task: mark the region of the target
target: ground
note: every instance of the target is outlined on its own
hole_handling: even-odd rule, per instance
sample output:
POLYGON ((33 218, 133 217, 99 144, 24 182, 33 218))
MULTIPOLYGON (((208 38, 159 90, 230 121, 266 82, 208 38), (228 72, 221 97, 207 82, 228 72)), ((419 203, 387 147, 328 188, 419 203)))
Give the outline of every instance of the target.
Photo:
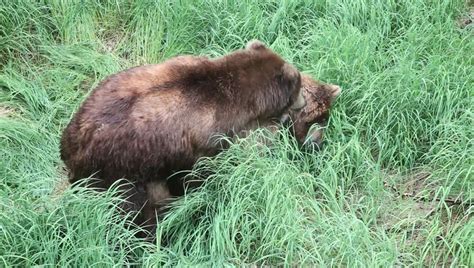
POLYGON ((378 1, 365 0, 305 1, 203 1, 199 2, 103 1, 64 1, 7 1, 0 6, 0 246, 0 265, 5 267, 41 265, 70 266, 119 266, 127 263, 141 266, 236 265, 377 266, 474 266, 473 173, 473 92, 474 86, 472 4, 454 0, 378 1), (114 209, 120 199, 114 188, 102 195, 81 188, 73 194, 64 183, 66 173, 59 157, 59 140, 61 132, 85 96, 105 76, 131 66, 157 62, 179 54, 201 54, 219 56, 241 47, 250 39, 261 39, 301 70, 325 82, 341 85, 343 93, 334 105, 326 135, 326 146, 322 152, 301 151, 285 133, 268 148, 257 142, 259 133, 237 143, 218 157, 202 161, 194 172, 212 174, 204 188, 176 201, 168 217, 158 226, 158 234, 167 244, 152 245, 134 238, 133 232, 114 209))

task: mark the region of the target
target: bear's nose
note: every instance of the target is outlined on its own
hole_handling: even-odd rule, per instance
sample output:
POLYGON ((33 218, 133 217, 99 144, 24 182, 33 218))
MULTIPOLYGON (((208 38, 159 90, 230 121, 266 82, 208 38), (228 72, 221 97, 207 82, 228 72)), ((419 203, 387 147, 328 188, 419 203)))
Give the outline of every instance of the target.
POLYGON ((323 129, 319 128, 312 128, 314 129, 310 129, 306 138, 306 140, 305 144, 310 147, 316 150, 321 150, 323 146, 323 129))
POLYGON ((315 131, 311 134, 311 141, 313 145, 317 145, 319 148, 322 144, 323 140, 323 131, 324 130, 320 129, 315 131))
POLYGON ((312 144, 312 146, 314 150, 319 151, 323 149, 324 145, 324 140, 320 139, 322 140, 314 141, 312 144))

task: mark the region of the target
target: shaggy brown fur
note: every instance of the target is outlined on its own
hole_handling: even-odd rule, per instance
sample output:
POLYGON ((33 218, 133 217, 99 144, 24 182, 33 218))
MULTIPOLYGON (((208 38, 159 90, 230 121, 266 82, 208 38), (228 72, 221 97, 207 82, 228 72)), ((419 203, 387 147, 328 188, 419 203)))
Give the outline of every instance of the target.
MULTIPOLYGON (((245 49, 239 50, 217 59, 191 56, 181 56, 170 59, 160 64, 140 66, 112 75, 103 81, 87 98, 64 131, 61 142, 61 157, 69 170, 70 183, 91 176, 99 180, 94 186, 105 189, 119 179, 126 178, 134 183, 129 189, 131 203, 127 210, 137 210, 144 206, 148 198, 147 189, 150 184, 165 180, 176 171, 191 169, 198 157, 215 155, 223 148, 212 135, 219 134, 232 136, 249 127, 253 127, 253 122, 277 120, 291 108, 298 109, 304 107, 304 101, 301 91, 301 77, 298 71, 258 40, 249 43, 245 49)), ((164 196, 179 195, 183 194, 181 180, 170 179, 166 182, 169 189, 160 193, 164 196)))
MULTIPOLYGON (((341 94, 341 89, 339 86, 325 83, 315 80, 308 75, 302 75, 302 81, 301 88, 306 101, 306 106, 300 110, 296 111, 291 111, 285 115, 292 119, 293 125, 293 133, 298 141, 301 145, 314 145, 321 146, 323 139, 323 129, 310 129, 315 123, 322 127, 326 127, 329 115, 329 111, 334 101, 341 94)), ((150 204, 160 204, 170 197, 167 191, 167 185, 163 184, 155 184, 148 187, 149 199, 150 204)), ((258 127, 263 127, 275 132, 281 127, 281 124, 273 122, 261 122, 239 133, 239 137, 247 136, 251 131, 258 127)), ((194 188, 200 185, 200 181, 191 186, 194 188)), ((154 211, 150 211, 148 215, 154 217, 154 211)), ((157 208, 162 207, 158 205, 157 208)))
POLYGON ((272 132, 276 132, 282 127, 282 123, 292 123, 292 133, 301 145, 316 145, 320 147, 323 141, 323 128, 326 127, 329 116, 329 111, 334 101, 341 94, 341 89, 338 85, 329 84, 318 81, 307 75, 302 75, 301 86, 306 105, 302 109, 296 110, 290 110, 281 117, 279 122, 272 121, 264 122, 266 121, 252 122, 255 125, 239 133, 239 137, 244 137, 250 134, 250 132, 258 127, 265 128, 272 132), (315 125, 319 126, 319 128, 311 128, 315 125))

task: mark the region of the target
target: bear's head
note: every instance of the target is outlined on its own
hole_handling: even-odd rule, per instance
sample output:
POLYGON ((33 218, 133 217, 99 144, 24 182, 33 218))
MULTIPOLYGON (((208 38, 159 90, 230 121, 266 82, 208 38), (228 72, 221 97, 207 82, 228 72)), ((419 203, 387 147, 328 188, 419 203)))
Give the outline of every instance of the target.
POLYGON ((314 79, 307 75, 302 75, 302 80, 301 87, 306 103, 306 105, 300 110, 290 110, 290 111, 286 118, 281 119, 286 122, 289 118, 293 123, 293 128, 294 134, 299 143, 303 145, 316 145, 316 148, 321 148, 323 140, 323 129, 327 126, 327 122, 329 118, 329 111, 334 101, 341 94, 341 89, 339 86, 331 84, 323 83, 314 79))

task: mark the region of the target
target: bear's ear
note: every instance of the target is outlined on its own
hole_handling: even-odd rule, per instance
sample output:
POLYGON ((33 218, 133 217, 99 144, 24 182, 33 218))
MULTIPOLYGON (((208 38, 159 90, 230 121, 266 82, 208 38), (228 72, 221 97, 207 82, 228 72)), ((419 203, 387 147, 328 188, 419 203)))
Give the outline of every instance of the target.
POLYGON ((331 85, 330 90, 331 88, 331 102, 336 101, 334 100, 338 98, 337 97, 341 94, 342 90, 339 86, 335 85, 331 85))
POLYGON ((266 45, 262 42, 258 40, 254 39, 254 40, 249 41, 246 46, 246 49, 251 50, 258 50, 265 49, 266 47, 266 45))

